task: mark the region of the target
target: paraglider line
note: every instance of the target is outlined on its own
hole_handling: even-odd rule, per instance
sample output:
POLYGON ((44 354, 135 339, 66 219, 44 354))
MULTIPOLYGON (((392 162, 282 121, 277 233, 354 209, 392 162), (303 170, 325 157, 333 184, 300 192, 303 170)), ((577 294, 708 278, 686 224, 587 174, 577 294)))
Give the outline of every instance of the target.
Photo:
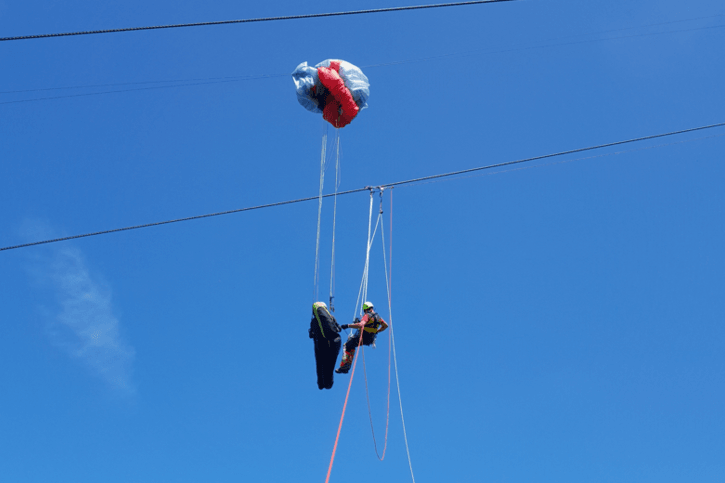
POLYGON ((335 284, 335 242, 336 224, 337 202, 337 192, 339 188, 340 155, 340 137, 339 130, 336 129, 335 136, 336 153, 335 156, 336 160, 335 175, 334 198, 333 216, 332 237, 331 260, 329 294, 330 309, 334 312, 335 284))
POLYGON ((323 195, 324 179, 326 160, 327 137, 328 133, 327 125, 323 123, 322 145, 321 152, 320 175, 319 185, 318 206, 317 226, 316 235, 315 263, 313 293, 313 302, 318 299, 319 267, 319 248, 320 240, 321 218, 323 195))
MULTIPOLYGON (((725 122, 652 135, 576 149, 512 161, 451 172, 384 184, 378 187, 387 188, 439 179, 512 165, 519 164, 610 147, 677 135, 716 128, 725 126, 725 122)), ((316 200, 319 200, 319 195, 309 197, 272 203, 213 213, 193 216, 158 222, 137 225, 70 236, 27 243, 0 248, 0 251, 5 251, 33 246, 113 233, 169 224, 219 216, 316 200)), ((352 194, 370 190, 370 185, 366 187, 322 195, 322 198, 352 194)))

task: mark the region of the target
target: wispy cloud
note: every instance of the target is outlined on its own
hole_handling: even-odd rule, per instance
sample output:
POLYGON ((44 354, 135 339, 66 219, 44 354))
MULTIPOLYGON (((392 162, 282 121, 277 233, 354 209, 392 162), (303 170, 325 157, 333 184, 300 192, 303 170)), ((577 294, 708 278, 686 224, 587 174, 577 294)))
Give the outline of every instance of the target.
POLYGON ((48 274, 56 292, 60 308, 51 325, 51 332, 54 342, 66 350, 71 356, 80 360, 115 389, 127 393, 135 392, 131 381, 131 373, 135 352, 121 337, 119 320, 112 312, 110 288, 104 283, 92 277, 79 250, 71 248, 62 248, 56 252, 48 274))
MULTIPOLYGON (((50 304, 43 304, 42 310, 47 315, 49 335, 53 343, 84 365, 94 374, 106 382, 112 390, 125 395, 132 395, 135 391, 131 376, 136 351, 122 338, 120 320, 113 314, 110 288, 99 275, 90 270, 81 251, 67 246, 47 247, 44 252, 50 256, 36 256, 29 270, 39 282, 52 290, 56 303, 50 308, 50 304)), ((47 224, 30 222, 22 228, 25 235, 42 233, 48 236, 47 224)))

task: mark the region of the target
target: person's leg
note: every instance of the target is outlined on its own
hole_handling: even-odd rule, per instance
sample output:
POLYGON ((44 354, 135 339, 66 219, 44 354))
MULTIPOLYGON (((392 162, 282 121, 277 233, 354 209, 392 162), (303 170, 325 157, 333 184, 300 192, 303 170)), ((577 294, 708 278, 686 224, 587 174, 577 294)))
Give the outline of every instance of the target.
POLYGON ((357 347, 359 339, 359 331, 349 338, 345 344, 345 350, 340 367, 334 372, 341 373, 347 373, 352 363, 356 347, 357 347))
POLYGON ((348 339, 345 344, 345 351, 348 352, 354 352, 356 348, 358 345, 360 335, 359 331, 356 331, 356 332, 348 337, 348 339))

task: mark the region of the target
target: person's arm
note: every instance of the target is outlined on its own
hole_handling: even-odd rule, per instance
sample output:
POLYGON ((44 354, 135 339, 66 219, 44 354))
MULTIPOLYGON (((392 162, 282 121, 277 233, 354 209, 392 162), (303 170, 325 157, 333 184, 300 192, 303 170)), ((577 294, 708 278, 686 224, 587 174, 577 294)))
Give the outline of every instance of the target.
POLYGON ((381 318, 379 319, 380 323, 380 326, 377 331, 377 333, 383 332, 384 331, 388 328, 388 324, 381 318))
POLYGON ((365 314, 362 319, 359 322, 351 324, 346 324, 342 326, 343 329, 352 328, 358 329, 362 329, 365 325, 365 324, 369 319, 369 318, 368 314, 365 314))

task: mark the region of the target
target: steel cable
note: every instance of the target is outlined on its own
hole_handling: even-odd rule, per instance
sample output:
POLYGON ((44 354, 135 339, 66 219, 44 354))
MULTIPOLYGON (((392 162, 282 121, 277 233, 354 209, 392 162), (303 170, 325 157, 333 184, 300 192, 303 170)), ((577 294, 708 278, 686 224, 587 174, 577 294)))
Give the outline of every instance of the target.
POLYGON ((331 17, 379 13, 450 7, 515 1, 517 0, 479 0, 473 1, 412 6, 361 10, 314 14, 310 14, 244 19, 202 22, 136 27, 57 33, 4 37, 0 38, 0 41, 10 41, 47 38, 114 33, 148 30, 168 29, 177 28, 207 26, 231 24, 252 23, 276 21, 331 17))
MULTIPOLYGON (((625 140, 569 150, 538 156, 462 170, 439 174, 379 185, 378 187, 387 188, 423 182, 512 165, 519 164, 610 147, 666 137, 721 127, 725 126, 725 122, 702 126, 625 140)), ((9 246, 0 248, 0 251, 5 251, 33 246, 113 233, 200 219, 225 215, 304 202, 315 200, 319 200, 319 196, 308 197, 219 212, 131 226, 94 232, 9 246)), ((322 195, 322 198, 351 194, 370 190, 370 186, 322 195)))

